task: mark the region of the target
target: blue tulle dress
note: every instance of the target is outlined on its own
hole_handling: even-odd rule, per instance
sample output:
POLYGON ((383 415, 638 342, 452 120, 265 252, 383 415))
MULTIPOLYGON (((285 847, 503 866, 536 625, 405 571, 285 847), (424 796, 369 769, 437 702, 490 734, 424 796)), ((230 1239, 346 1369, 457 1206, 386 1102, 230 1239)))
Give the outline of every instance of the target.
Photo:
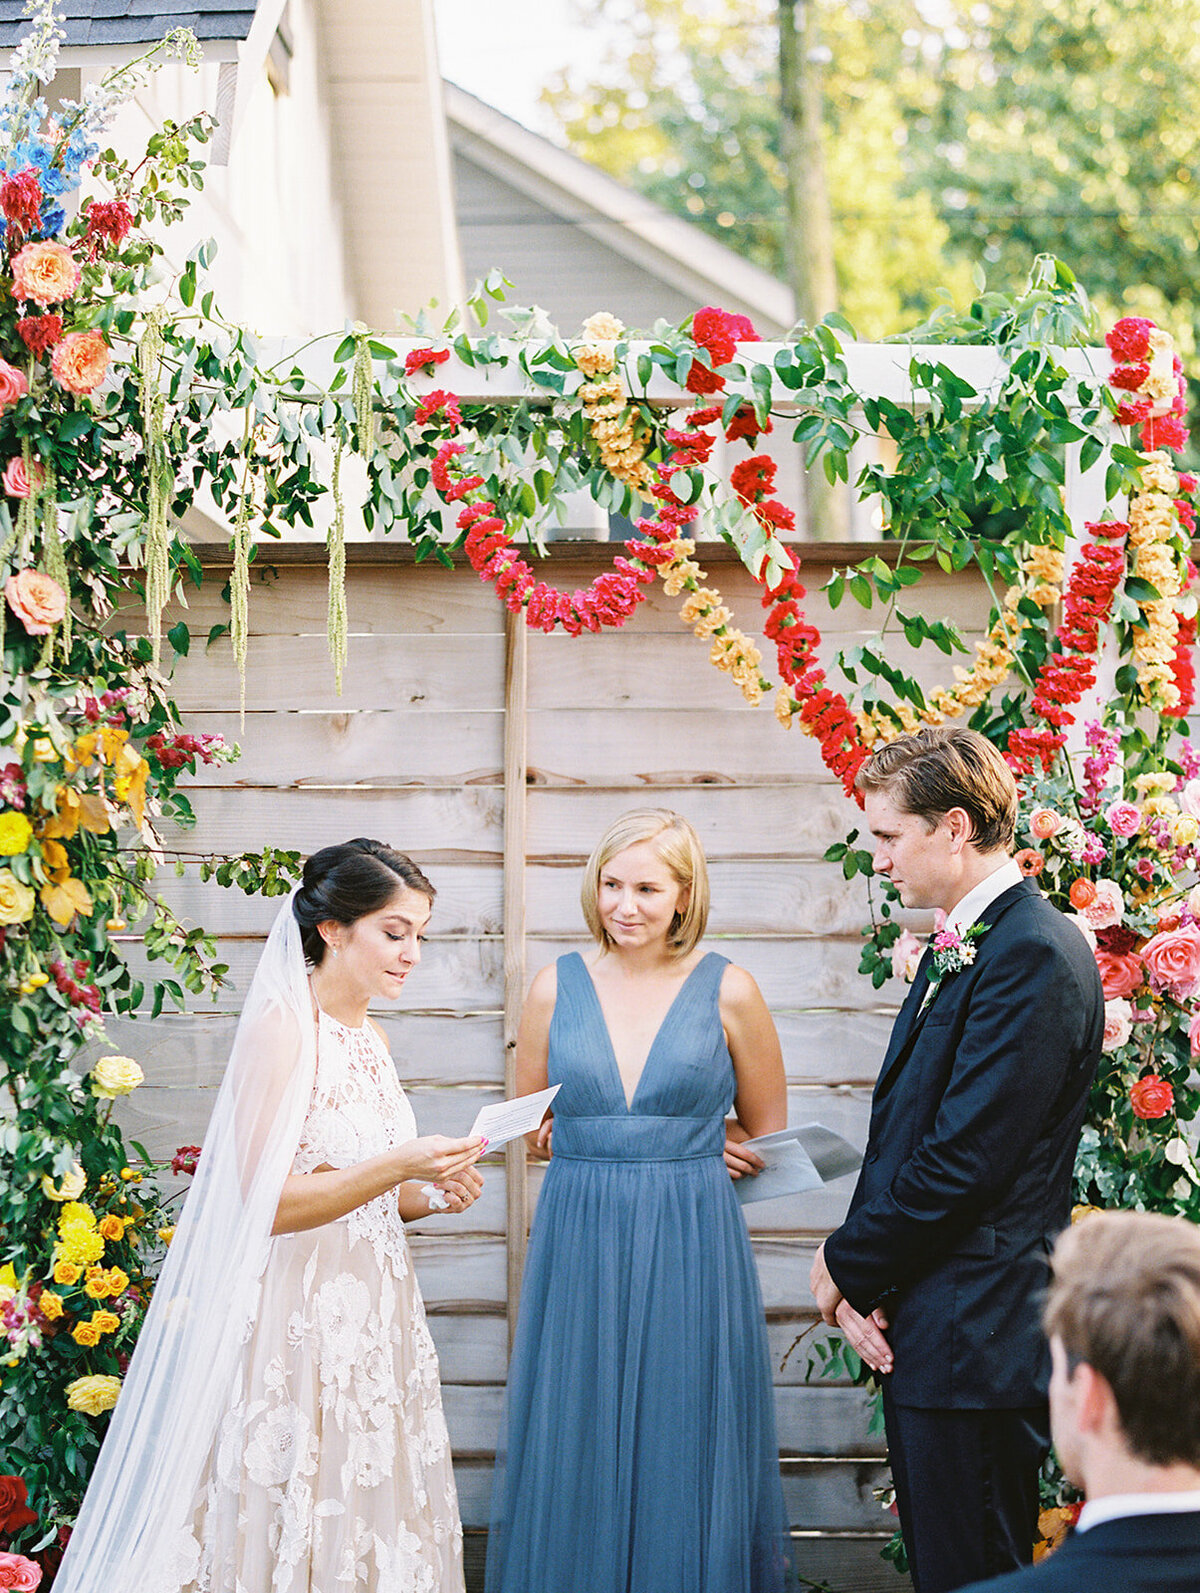
POLYGON ((510 1374, 506 1426, 495 1478, 486 1593, 776 1593, 785 1583, 786 1538, 769 1361, 761 1297, 744 1220, 722 1158, 725 1120, 736 1084, 717 1006, 725 958, 709 953, 691 970, 655 1039, 629 1108, 595 987, 580 955, 560 957, 549 1043, 549 1080, 563 1085, 554 1103, 553 1157, 542 1187, 531 1237, 510 1374))

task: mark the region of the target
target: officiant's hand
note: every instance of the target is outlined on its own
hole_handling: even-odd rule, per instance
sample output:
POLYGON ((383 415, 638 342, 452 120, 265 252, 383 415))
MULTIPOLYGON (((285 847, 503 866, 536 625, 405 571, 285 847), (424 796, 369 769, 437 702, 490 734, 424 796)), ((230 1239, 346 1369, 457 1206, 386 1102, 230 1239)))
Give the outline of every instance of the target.
POLYGON ((836 1325, 836 1310, 843 1297, 841 1292, 832 1278, 825 1263, 823 1242, 815 1254, 810 1273, 810 1286, 823 1320, 828 1326, 836 1325))
POLYGON ((867 1365, 877 1372, 888 1375, 893 1369, 893 1353, 884 1333, 888 1325, 886 1316, 878 1308, 864 1319, 843 1297, 836 1308, 835 1319, 848 1341, 867 1365))

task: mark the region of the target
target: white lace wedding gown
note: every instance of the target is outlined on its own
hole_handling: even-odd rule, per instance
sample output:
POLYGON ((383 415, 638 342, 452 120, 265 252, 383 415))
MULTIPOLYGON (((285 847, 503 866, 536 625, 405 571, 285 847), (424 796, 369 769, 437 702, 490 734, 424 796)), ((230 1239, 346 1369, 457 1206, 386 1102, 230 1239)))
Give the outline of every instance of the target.
MULTIPOLYGON (((207 1473, 192 1535, 195 1555, 185 1593, 463 1593, 462 1538, 436 1359, 394 1191, 320 1228, 274 1238, 262 1284, 261 1302, 246 1346, 235 1403, 225 1419, 207 1473)), ((416 1136, 415 1120, 384 1044, 369 1024, 352 1029, 320 1013, 315 1089, 293 1168, 298 1173, 359 1162, 416 1136)))

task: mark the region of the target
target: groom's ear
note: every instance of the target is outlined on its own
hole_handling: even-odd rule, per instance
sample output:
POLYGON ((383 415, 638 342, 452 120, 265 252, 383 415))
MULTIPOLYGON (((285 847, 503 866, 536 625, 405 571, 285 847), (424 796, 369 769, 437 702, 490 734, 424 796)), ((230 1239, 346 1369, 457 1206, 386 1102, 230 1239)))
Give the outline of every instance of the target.
POLYGON ((961 852, 963 848, 973 840, 974 832, 974 825, 966 810, 960 807, 952 807, 943 815, 942 822, 946 827, 951 843, 952 852, 956 854, 961 852))

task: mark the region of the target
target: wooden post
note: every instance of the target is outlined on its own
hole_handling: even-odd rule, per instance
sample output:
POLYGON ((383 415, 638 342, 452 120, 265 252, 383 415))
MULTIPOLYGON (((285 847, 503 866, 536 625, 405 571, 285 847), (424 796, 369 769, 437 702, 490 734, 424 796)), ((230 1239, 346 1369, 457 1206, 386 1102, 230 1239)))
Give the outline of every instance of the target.
MULTIPOLYGON (((516 1037, 525 991, 527 710, 528 634, 522 613, 506 615, 505 683, 503 877, 505 1091, 508 1098, 516 1094, 515 1062, 516 1037)), ((505 1147, 506 1183, 507 1320, 510 1351, 515 1329, 528 1232, 528 1195, 525 1140, 521 1137, 505 1147)))

